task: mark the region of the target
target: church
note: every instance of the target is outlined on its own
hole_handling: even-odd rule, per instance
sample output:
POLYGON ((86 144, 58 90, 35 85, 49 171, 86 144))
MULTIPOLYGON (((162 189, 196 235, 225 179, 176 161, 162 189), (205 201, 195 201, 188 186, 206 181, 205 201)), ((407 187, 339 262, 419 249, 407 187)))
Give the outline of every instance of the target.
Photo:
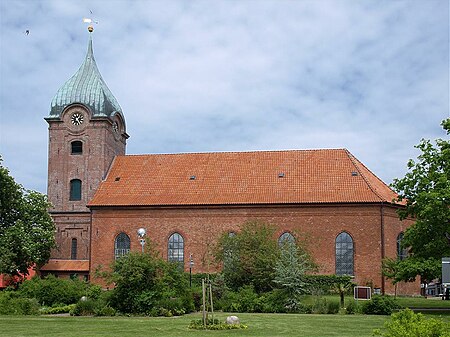
MULTIPOLYGON (((48 166, 48 197, 52 205, 50 212, 55 223, 57 248, 53 250, 50 261, 40 269, 41 275, 54 274, 60 277, 78 277, 102 284, 95 276, 96 269, 109 267, 114 260, 130 252, 143 250, 146 237, 150 239, 165 259, 180 263, 187 272, 214 272, 218 269, 212 264, 211 250, 219 235, 238 232, 241 224, 250 220, 264 221, 277 227, 275 239, 280 241, 294 238, 304 241, 319 267, 319 274, 353 275, 355 284, 369 285, 383 293, 394 293, 394 286, 381 274, 381 262, 384 257, 403 258, 405 253, 400 245, 405 229, 413 223, 409 220, 399 221, 396 211, 402 205, 395 202, 396 194, 382 181, 346 149, 330 149, 126 155, 126 145, 128 137, 124 112, 104 81, 97 67, 90 35, 86 57, 77 72, 59 89, 51 102, 50 112, 45 119, 49 125, 48 166)), ((399 293, 416 294, 420 291, 417 283, 398 285, 399 293)))

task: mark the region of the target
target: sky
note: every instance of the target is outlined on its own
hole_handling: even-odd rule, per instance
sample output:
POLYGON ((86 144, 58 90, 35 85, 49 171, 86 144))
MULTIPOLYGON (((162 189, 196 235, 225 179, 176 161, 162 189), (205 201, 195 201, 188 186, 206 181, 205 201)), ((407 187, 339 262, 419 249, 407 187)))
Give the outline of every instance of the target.
POLYGON ((339 148, 346 148, 387 184, 405 175, 407 161, 420 153, 414 147, 422 139, 447 138, 439 123, 449 115, 449 0, 315 0, 165 1, 102 0, 76 1, 0 0, 0 154, 14 179, 26 188, 47 193, 48 125, 44 119, 49 114, 51 101, 56 92, 78 69, 85 57, 89 36, 83 16, 97 21, 93 35, 94 56, 103 78, 121 106, 125 117, 128 135, 127 154, 339 148))

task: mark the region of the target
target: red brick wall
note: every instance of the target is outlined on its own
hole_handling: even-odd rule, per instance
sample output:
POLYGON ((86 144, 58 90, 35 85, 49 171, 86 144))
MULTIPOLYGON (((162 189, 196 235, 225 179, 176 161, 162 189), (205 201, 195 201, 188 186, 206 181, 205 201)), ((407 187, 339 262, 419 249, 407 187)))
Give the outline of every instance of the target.
MULTIPOLYGON (((72 238, 76 238, 78 245, 77 259, 88 259, 90 244, 89 238, 90 228, 90 210, 85 206, 92 198, 100 183, 116 155, 125 155, 126 136, 113 132, 111 119, 105 118, 92 118, 88 109, 81 105, 72 105, 63 112, 60 120, 48 120, 49 128, 48 197, 53 206, 50 212, 55 222, 56 228, 56 239, 58 248, 52 251, 52 258, 70 259, 71 246, 72 238), (71 179, 80 179, 82 183, 81 201, 69 201, 70 191, 70 183, 71 179), (84 122, 80 125, 76 126, 71 123, 70 118, 75 111, 84 114, 84 122), (83 154, 71 154, 71 142, 77 140, 83 143, 83 154)), ((114 117, 119 121, 118 117, 114 117)))
MULTIPOLYGON (((92 272, 100 265, 107 267, 114 261, 114 240, 117 234, 123 231, 129 235, 131 240, 131 250, 136 251, 141 249, 136 232, 139 227, 146 228, 148 236, 165 258, 167 258, 167 241, 170 235, 178 231, 184 238, 185 271, 189 268, 187 261, 191 252, 195 263, 193 272, 215 271, 216 267, 207 263, 213 259, 206 252, 213 247, 217 239, 223 232, 238 231, 240 224, 250 219, 259 219, 277 225, 276 237, 287 231, 292 232, 305 241, 320 268, 320 274, 335 274, 335 240, 337 235, 343 231, 349 232, 354 241, 354 254, 355 282, 362 285, 370 282, 375 287, 382 287, 381 266, 381 205, 340 205, 336 206, 310 206, 220 207, 176 208, 92 209, 91 276, 93 280, 92 272)), ((406 227, 408 223, 401 223, 396 216, 393 208, 384 206, 386 256, 396 257, 396 238, 399 232, 406 227)))

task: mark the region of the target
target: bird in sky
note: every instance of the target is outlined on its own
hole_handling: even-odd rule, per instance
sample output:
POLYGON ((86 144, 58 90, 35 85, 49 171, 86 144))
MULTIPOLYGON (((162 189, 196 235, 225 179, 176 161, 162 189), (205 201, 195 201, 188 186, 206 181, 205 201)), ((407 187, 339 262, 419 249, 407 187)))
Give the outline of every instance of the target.
POLYGON ((30 30, 27 29, 24 33, 28 36, 30 34, 30 30))

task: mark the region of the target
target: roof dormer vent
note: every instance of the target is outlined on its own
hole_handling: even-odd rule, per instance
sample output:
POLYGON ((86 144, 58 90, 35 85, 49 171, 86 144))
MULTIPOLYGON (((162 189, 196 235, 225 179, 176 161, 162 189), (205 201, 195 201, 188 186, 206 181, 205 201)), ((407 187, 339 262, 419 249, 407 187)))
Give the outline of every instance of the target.
POLYGON ((358 176, 359 175, 357 171, 352 171, 351 174, 353 176, 358 176))
POLYGON ((195 175, 191 175, 189 179, 190 180, 195 180, 196 178, 196 176, 195 175))
POLYGON ((278 172, 278 178, 284 178, 285 177, 285 173, 284 172, 280 172, 279 174, 278 172))

